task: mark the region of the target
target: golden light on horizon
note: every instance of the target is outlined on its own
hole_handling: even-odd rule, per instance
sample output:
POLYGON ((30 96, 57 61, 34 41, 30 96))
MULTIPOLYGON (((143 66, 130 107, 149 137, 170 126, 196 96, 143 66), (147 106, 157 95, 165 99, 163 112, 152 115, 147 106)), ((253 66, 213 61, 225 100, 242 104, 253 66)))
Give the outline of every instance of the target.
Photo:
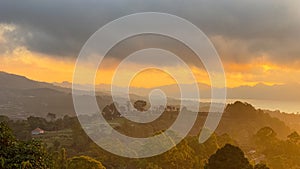
POLYGON ((170 75, 167 73, 161 70, 157 69, 151 69, 151 68, 140 72, 131 80, 130 85, 131 86, 148 88, 160 86, 175 84, 177 84, 176 80, 170 75))
MULTIPOLYGON (((23 47, 18 47, 10 54, 1 55, 0 59, 1 65, 0 70, 3 71, 15 74, 22 75, 34 80, 46 82, 61 82, 65 81, 72 82, 73 72, 75 64, 75 59, 70 57, 68 58, 64 58, 44 55, 39 53, 34 53, 23 47)), ((224 68, 226 73, 227 87, 236 87, 244 85, 253 86, 259 83, 262 83, 270 85, 294 82, 293 80, 300 78, 300 70, 296 69, 295 66, 291 67, 281 66, 275 64, 269 61, 254 61, 247 63, 240 64, 234 63, 224 63, 224 68), (291 76, 286 76, 288 74, 291 76)), ((131 85, 137 87, 143 87, 148 88, 165 85, 176 84, 175 80, 166 74, 159 71, 155 71, 146 71, 140 74, 133 79, 131 85)), ((100 68, 95 81, 96 84, 110 84, 115 71, 113 66, 107 66, 101 70, 100 68)), ((210 83, 207 72, 205 70, 192 66, 191 69, 198 83, 210 85, 210 83)), ((187 84, 194 83, 191 79, 184 78, 187 72, 180 67, 168 67, 168 69, 181 75, 180 81, 187 84)), ((133 64, 134 65, 128 65, 128 70, 121 72, 120 76, 126 77, 130 74, 135 73, 131 68, 141 66, 133 64)), ((120 82, 115 85, 124 86, 128 84, 120 82)))
POLYGON ((265 64, 263 64, 262 67, 265 72, 271 70, 272 70, 272 66, 265 64))
POLYGON ((72 76, 75 62, 71 60, 65 59, 60 59, 53 57, 46 56, 42 54, 37 53, 33 53, 29 51, 23 47, 19 47, 14 50, 11 54, 0 57, 1 66, 0 69, 2 71, 25 76, 30 79, 38 81, 49 82, 60 82, 67 81, 72 82, 72 76))

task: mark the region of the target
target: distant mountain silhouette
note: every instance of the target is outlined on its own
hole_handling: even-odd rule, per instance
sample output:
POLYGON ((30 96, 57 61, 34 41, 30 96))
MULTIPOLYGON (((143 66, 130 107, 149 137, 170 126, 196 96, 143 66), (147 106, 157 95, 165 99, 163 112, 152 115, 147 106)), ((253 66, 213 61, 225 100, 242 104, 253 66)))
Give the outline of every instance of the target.
POLYGON ((23 76, 16 75, 3 72, 0 72, 0 114, 9 116, 10 118, 17 119, 22 119, 27 117, 31 115, 41 116, 45 116, 49 112, 55 113, 59 116, 67 115, 75 115, 72 102, 71 90, 68 88, 64 88, 48 83, 31 80, 23 76))
POLYGON ((229 88, 228 91, 228 98, 233 99, 254 99, 269 100, 290 101, 300 101, 300 84, 296 83, 279 85, 273 85, 271 86, 260 83, 252 87, 250 86, 242 86, 234 88, 229 88))
MULTIPOLYGON (((261 83, 254 86, 243 86, 231 88, 227 88, 227 99, 243 99, 264 100, 268 100, 289 101, 300 101, 300 84, 296 83, 291 84, 275 85, 268 85, 261 83)), ((177 84, 172 84, 170 85, 160 86, 153 88, 146 88, 130 87, 130 93, 142 96, 147 96, 154 89, 160 89, 165 92, 166 96, 176 98, 180 97, 180 92, 179 88, 177 84)), ((207 99, 211 98, 211 90, 210 86, 202 83, 198 83, 199 92, 202 99, 207 99)), ((107 93, 111 90, 111 85, 105 84, 99 84, 95 86, 97 91, 101 91, 107 93)), ((68 82, 64 82, 62 83, 54 83, 54 85, 68 88, 72 88, 72 84, 68 82)), ((75 88, 80 89, 85 88, 85 85, 81 85, 75 84, 75 88)), ((185 95, 192 96, 195 91, 191 90, 185 95)), ((124 87, 115 86, 118 91, 123 91, 124 87)), ((183 84, 185 87, 189 88, 194 84, 183 84)), ((216 88, 217 92, 221 88, 216 88)))
MULTIPOLYGON (((130 86, 130 91, 129 89, 130 94, 133 94, 141 96, 148 96, 148 95, 152 90, 156 89, 160 89, 164 92, 166 96, 174 98, 179 98, 180 96, 180 90, 178 85, 176 84, 170 84, 172 85, 168 85, 160 86, 152 88, 134 87, 130 86)), ((197 84, 202 98, 210 98, 210 86, 205 84, 199 84, 201 83, 197 84)), ((111 89, 111 85, 107 84, 97 84, 96 83, 95 88, 98 92, 110 93, 111 89)), ((72 88, 72 83, 64 81, 65 82, 59 83, 52 83, 56 86, 58 86, 66 88, 72 88)), ((87 87, 92 85, 73 84, 75 89, 83 90, 87 88, 87 87)), ((116 91, 121 95, 126 93, 122 92, 126 89, 126 87, 114 86, 116 91)), ((185 94, 188 96, 193 96, 195 92, 196 91, 190 90, 185 94)), ((182 84, 185 88, 189 89, 194 84, 182 84)))
POLYGON ((53 89, 52 91, 57 90, 55 91, 67 92, 71 92, 70 88, 66 88, 54 85, 50 83, 36 81, 26 78, 28 77, 12 74, 1 71, 0 72, 0 90, 8 89, 11 90, 20 90, 39 89, 53 89))
MULTIPOLYGON (((23 76, 16 75, 3 72, 0 72, 0 115, 4 115, 8 116, 13 119, 22 119, 26 118, 31 115, 44 117, 50 112, 56 114, 58 118, 59 116, 69 115, 73 116, 76 115, 74 109, 72 97, 71 90, 70 88, 63 87, 49 83, 31 80, 23 76)), ((106 93, 98 91, 96 93, 99 107, 103 107, 113 102, 108 92, 106 93)), ((91 92, 84 91, 79 88, 78 93, 86 100, 92 99, 91 92)), ((135 95, 131 95, 131 98, 137 100, 140 96, 135 95)))
POLYGON ((31 80, 23 76, 16 75, 3 72, 0 71, 0 88, 2 89, 6 88, 7 89, 22 89, 20 90, 27 89, 44 88, 54 88, 54 85, 47 83, 39 82, 31 80))

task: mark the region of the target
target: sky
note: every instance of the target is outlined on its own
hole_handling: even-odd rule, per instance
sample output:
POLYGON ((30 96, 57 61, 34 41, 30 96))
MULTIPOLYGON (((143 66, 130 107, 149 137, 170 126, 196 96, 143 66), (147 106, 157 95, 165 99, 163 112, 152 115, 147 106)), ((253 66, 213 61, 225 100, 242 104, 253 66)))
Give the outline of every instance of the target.
MULTIPOLYGON (((0 70, 25 76, 31 79, 48 82, 58 82, 67 81, 71 82, 76 59, 82 47, 89 37, 102 26, 122 16, 139 12, 161 12, 176 15, 189 21, 201 29, 209 38, 218 52, 224 66, 228 87, 251 86, 261 83, 269 85, 299 83, 300 75, 300 49, 299 45, 300 37, 300 1, 292 0, 270 0, 266 1, 254 0, 222 0, 218 1, 204 0, 191 0, 187 1, 177 0, 81 0, 45 0, 41 1, 35 0, 20 1, 16 0, 0 0, 0 70)), ((195 57, 179 43, 159 37, 143 37, 130 38, 111 52, 100 67, 101 73, 95 82, 107 84, 111 83, 111 78, 117 65, 121 62, 122 55, 128 54, 133 50, 156 46, 170 50, 181 56, 190 67, 198 83, 210 84, 207 73, 199 61, 195 61, 195 57)), ((133 80, 131 85, 138 87, 151 87, 159 85, 166 85, 175 83, 174 79, 164 72, 149 69, 141 73, 133 80)), ((167 68, 178 74, 182 74, 182 81, 188 84, 194 82, 185 78, 185 75, 180 66, 170 61, 161 63, 167 68)), ((151 65, 147 60, 127 63, 129 67, 119 75, 124 76, 135 71, 137 67, 151 65)), ((126 85, 119 81, 119 86, 126 85)))

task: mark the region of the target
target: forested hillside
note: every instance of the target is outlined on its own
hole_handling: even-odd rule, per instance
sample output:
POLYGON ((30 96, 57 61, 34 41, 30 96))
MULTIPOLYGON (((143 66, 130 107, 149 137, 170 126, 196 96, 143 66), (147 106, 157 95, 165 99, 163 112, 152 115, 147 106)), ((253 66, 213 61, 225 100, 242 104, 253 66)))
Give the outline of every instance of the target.
MULTIPOLYGON (((243 163, 251 168, 260 169, 257 167, 268 167, 272 169, 293 168, 300 166, 298 157, 300 156, 300 137, 297 132, 293 132, 281 121, 261 111, 246 103, 238 102, 227 106, 224 116, 216 132, 204 144, 199 144, 198 139, 198 134, 192 133, 179 144, 169 151, 158 156, 144 159, 130 159, 117 156, 107 152, 98 147, 84 132, 76 117, 65 116, 61 118, 50 112, 46 118, 30 116, 25 120, 11 120, 7 117, 1 116, 0 121, 2 121, 1 126, 2 139, 1 147, 6 146, 10 142, 18 142, 19 146, 27 145, 40 147, 48 151, 42 156, 43 160, 41 164, 35 163, 29 154, 21 154, 22 158, 14 158, 14 160, 9 160, 10 156, 6 155, 8 149, 2 149, 0 154, 3 166, 20 166, 24 165, 28 166, 45 165, 51 168, 72 168, 82 166, 93 166, 110 169, 117 168, 133 169, 146 168, 150 169, 159 168, 168 168, 189 169, 193 168, 218 169, 222 168, 221 166, 214 167, 218 157, 213 155, 215 153, 222 153, 224 157, 232 158, 235 154, 240 157, 232 161, 232 167, 239 169, 239 163, 243 163), (36 135, 32 135, 31 131, 38 127, 46 131, 44 134, 36 135), (11 134, 5 124, 6 124, 14 131, 11 134), (225 146, 227 144, 233 145, 240 148, 225 146), (12 139, 9 142, 6 138, 12 139), (224 147, 224 152, 221 148, 224 147)), ((147 135, 151 135, 155 131, 168 126, 162 125, 135 126, 135 130, 131 130, 127 133, 128 125, 121 116, 114 116, 108 121, 114 124, 119 123, 115 129, 124 134, 134 134, 138 134, 143 131, 148 131, 147 135), (144 126, 149 130, 142 130, 144 126)), ((166 122, 176 117, 166 114, 157 124, 166 122)), ((194 131, 200 126, 198 123, 205 118, 200 115, 195 126, 194 131)), ((94 117, 90 116, 85 116, 86 120, 92 121, 94 117)), ((39 155, 40 152, 33 149, 31 153, 39 155)), ((110 112, 111 105, 107 105, 106 111, 110 112)), ((117 146, 122 150, 122 145, 117 146)), ((12 147, 12 149, 18 149, 18 147, 12 147)), ((229 169, 225 166, 223 165, 224 169, 229 169)))

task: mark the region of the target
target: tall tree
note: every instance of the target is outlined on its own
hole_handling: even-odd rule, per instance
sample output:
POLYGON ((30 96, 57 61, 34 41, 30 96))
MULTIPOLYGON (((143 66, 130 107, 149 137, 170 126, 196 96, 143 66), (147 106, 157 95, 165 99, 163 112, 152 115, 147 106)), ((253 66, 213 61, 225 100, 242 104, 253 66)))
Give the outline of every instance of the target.
POLYGON ((54 121, 56 118, 56 114, 48 112, 50 113, 47 114, 47 118, 51 119, 50 120, 50 121, 54 121))
POLYGON ((136 110, 143 112, 141 111, 145 111, 145 107, 147 104, 147 102, 143 100, 138 100, 134 102, 134 108, 138 109, 136 110))
POLYGON ((228 144, 225 145, 225 146, 218 150, 217 151, 217 152, 210 157, 207 164, 206 164, 204 168, 207 169, 251 169, 253 168, 249 162, 247 158, 245 158, 243 151, 238 147, 228 144))
POLYGON ((291 134, 287 136, 289 141, 295 144, 298 144, 300 140, 300 135, 296 132, 295 132, 291 133, 291 134))

